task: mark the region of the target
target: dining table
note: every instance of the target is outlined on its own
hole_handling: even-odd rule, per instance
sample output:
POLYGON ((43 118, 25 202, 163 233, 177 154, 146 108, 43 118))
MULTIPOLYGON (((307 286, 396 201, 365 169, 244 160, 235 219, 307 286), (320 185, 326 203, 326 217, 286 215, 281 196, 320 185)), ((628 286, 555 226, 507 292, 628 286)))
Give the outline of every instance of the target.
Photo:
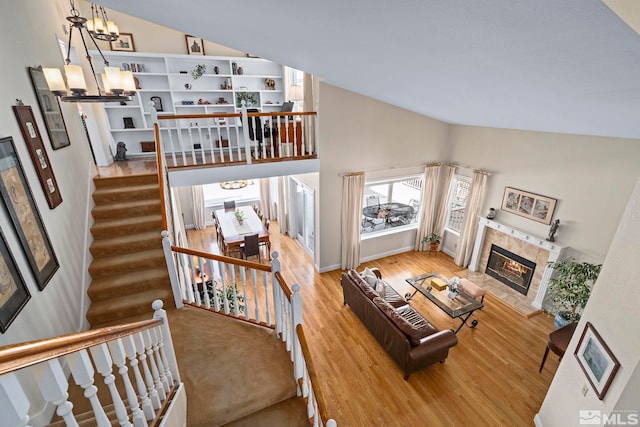
POLYGON ((267 247, 269 258, 270 256, 270 245, 269 232, 260 218, 251 206, 239 206, 232 210, 219 209, 215 211, 215 215, 218 221, 222 235, 224 246, 223 251, 226 256, 233 252, 240 252, 240 247, 244 242, 244 235, 258 234, 259 242, 267 247), (239 210, 243 213, 244 219, 241 225, 238 221, 235 214, 235 210, 239 210))
POLYGON ((392 202, 388 203, 382 203, 364 207, 362 211, 363 216, 368 219, 368 222, 374 223, 374 220, 383 220, 386 225, 395 225, 407 223, 415 212, 415 209, 411 206, 407 204, 398 202, 392 202))

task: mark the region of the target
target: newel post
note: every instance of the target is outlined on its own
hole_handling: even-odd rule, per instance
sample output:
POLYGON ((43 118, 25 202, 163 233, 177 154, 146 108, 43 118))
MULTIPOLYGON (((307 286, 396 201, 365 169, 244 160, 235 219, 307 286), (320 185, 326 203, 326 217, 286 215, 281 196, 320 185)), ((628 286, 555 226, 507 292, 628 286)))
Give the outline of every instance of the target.
POLYGON ((302 299, 299 291, 301 287, 297 284, 292 285, 291 308, 292 316, 291 320, 292 324, 290 326, 292 329, 293 342, 292 349, 294 357, 294 372, 296 380, 303 377, 305 364, 297 331, 297 325, 302 325, 303 321, 302 306, 302 299))
POLYGON ((160 319, 162 322, 160 329, 162 333, 161 340, 164 344, 163 347, 166 354, 167 361, 174 381, 178 383, 181 383, 176 357, 169 326, 166 312, 163 308, 163 301, 158 299, 151 304, 154 311, 153 319, 160 319))
POLYGON ((282 299, 284 295, 276 276, 276 273, 281 272, 281 264, 279 258, 279 253, 273 250, 272 255, 271 269, 272 271, 272 288, 275 322, 275 331, 277 336, 280 336, 283 330, 282 299))
POLYGON ((180 309, 184 307, 180 286, 180 282, 178 278, 177 269, 171 247, 171 242, 168 236, 168 231, 164 230, 161 232, 162 238, 162 244, 171 285, 175 304, 177 309, 180 309))
MULTIPOLYGON (((249 120, 245 101, 243 100, 241 103, 241 108, 242 122, 243 124, 242 129, 243 139, 245 143, 245 155, 247 164, 252 164, 251 147, 251 140, 249 136, 249 120)), ((258 128, 256 131, 260 131, 258 128)))

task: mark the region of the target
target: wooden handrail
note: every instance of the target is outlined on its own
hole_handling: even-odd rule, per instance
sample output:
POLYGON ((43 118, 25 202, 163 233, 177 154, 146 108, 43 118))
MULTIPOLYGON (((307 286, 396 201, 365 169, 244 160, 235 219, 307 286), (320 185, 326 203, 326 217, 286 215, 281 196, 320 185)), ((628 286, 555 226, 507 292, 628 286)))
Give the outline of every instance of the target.
POLYGON ((0 349, 0 375, 4 374, 71 353, 133 334, 161 324, 161 319, 151 319, 128 324, 102 328, 40 340, 6 346, 0 349))
MULTIPOLYGON (((187 114, 175 115, 177 114, 157 116, 159 120, 187 119, 193 119, 220 118, 224 118, 241 117, 241 113, 216 113, 212 114, 187 114)), ((225 127, 222 124, 221 127, 225 127)))
POLYGON ((296 328, 297 335, 300 342, 301 349, 307 368, 308 373, 314 392, 315 397, 322 422, 319 424, 325 425, 328 420, 330 419, 327 412, 326 401, 319 385, 319 379, 312 361, 311 355, 302 325, 298 324, 296 328))
POLYGON ((214 254, 209 253, 176 246, 171 246, 172 251, 185 254, 224 262, 231 263, 235 265, 243 266, 249 268, 262 271, 271 272, 272 270, 270 265, 266 265, 250 261, 243 260, 241 259, 214 254))
POLYGON ((164 172, 164 163, 162 157, 160 144, 161 144, 160 138, 159 127, 157 121, 154 125, 154 134, 156 142, 156 155, 158 178, 159 187, 160 195, 160 202, 163 225, 163 229, 168 231, 168 217, 166 209, 165 191, 164 184, 163 176, 164 172))
POLYGON ((291 298, 292 292, 280 272, 275 272, 275 276, 280 286, 289 302, 291 302, 291 298))
MULTIPOLYGON (((318 112, 261 112, 263 113, 257 112, 246 113, 250 117, 276 116, 316 116, 318 112)), ((289 120, 292 121, 294 120, 289 120)))

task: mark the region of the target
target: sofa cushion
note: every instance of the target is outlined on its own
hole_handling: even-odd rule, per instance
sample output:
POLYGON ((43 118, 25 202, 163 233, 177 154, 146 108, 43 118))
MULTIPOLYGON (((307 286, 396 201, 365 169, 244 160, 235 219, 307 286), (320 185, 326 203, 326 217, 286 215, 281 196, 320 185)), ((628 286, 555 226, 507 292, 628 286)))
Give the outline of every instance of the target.
POLYGON ((384 289, 384 294, 381 294, 381 296, 384 300, 395 308, 403 307, 409 303, 389 285, 387 283, 384 289))
POLYGON ((375 288, 378 280, 378 278, 373 271, 368 268, 365 268, 360 274, 360 275, 364 280, 367 284, 373 288, 375 288))
POLYGON ((407 337, 412 345, 415 346, 420 344, 420 340, 438 331, 418 313, 409 306, 401 311, 396 311, 393 306, 386 302, 381 297, 377 297, 373 299, 374 304, 380 308, 385 314, 407 337))

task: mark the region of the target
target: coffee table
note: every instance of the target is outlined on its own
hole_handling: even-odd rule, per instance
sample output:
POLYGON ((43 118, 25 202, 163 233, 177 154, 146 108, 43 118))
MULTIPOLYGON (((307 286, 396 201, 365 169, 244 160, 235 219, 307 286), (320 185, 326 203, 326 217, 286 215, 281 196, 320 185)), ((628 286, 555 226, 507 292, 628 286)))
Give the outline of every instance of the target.
MULTIPOLYGON (((457 290, 453 299, 449 298, 447 288, 439 290, 431 286, 431 280, 437 278, 447 282, 447 279, 433 272, 416 276, 406 279, 406 282, 416 290, 413 293, 409 292, 404 296, 408 301, 418 292, 424 296, 448 315, 452 318, 458 318, 461 322, 460 326, 454 331, 455 335, 464 326, 475 311, 482 308, 483 304, 470 296, 461 290, 457 290)), ((477 326, 479 320, 475 319, 468 325, 471 329, 477 326)))

